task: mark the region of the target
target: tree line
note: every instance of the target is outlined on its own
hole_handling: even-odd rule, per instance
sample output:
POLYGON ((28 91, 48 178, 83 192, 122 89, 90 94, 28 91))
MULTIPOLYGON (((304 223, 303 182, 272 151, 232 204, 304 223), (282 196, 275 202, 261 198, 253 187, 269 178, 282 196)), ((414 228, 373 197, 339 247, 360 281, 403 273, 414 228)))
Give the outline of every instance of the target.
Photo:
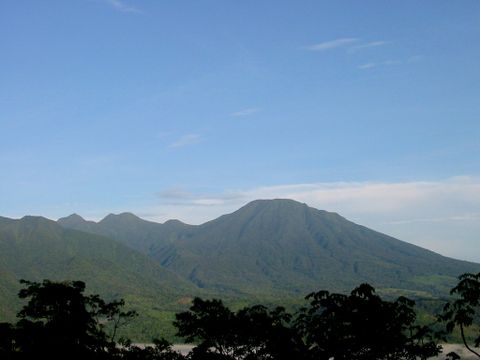
MULTIPOLYGON (((141 347, 124 338, 117 338, 117 330, 137 316, 136 312, 124 310, 124 300, 107 302, 98 295, 86 295, 84 281, 56 282, 45 280, 41 283, 21 280, 24 287, 19 293, 19 297, 28 301, 18 314, 16 323, 0 323, 0 359, 16 360, 44 358, 53 359, 183 360, 187 358, 193 360, 288 360, 324 360, 368 360, 372 359, 399 360, 427 359, 439 355, 442 349, 439 343, 446 341, 446 335, 458 328, 465 347, 479 359, 480 332, 475 335, 472 343, 467 342, 466 329, 478 324, 480 301, 480 273, 460 275, 458 284, 451 290, 452 298, 438 315, 435 325, 418 325, 414 301, 402 296, 394 300, 383 300, 369 284, 362 284, 347 294, 332 293, 322 290, 306 296, 307 305, 294 314, 288 313, 284 307, 268 308, 262 305, 248 306, 234 312, 217 299, 207 300, 195 297, 188 311, 177 313, 174 323, 178 335, 195 346, 188 356, 183 356, 172 349, 172 345, 164 339, 154 340, 152 346, 141 347), (440 323, 442 330, 436 329, 440 323)), ((461 359, 456 353, 448 353, 445 359, 461 359)))

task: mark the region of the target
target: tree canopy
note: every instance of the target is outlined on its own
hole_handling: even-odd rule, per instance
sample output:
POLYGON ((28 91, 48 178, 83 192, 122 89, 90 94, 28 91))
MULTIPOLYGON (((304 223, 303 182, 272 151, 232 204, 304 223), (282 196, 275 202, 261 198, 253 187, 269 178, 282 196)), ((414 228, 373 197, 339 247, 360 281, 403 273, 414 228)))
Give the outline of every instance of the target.
MULTIPOLYGON (((179 360, 187 358, 193 360, 311 360, 315 359, 356 360, 406 360, 427 359, 438 355, 442 351, 437 342, 442 338, 428 326, 418 324, 414 301, 403 297, 392 300, 383 300, 369 284, 362 284, 347 294, 331 293, 324 290, 312 293, 306 297, 307 305, 292 315, 284 307, 268 308, 262 305, 247 306, 234 312, 217 299, 205 300, 195 297, 188 311, 177 313, 174 323, 178 330, 178 336, 196 345, 187 357, 172 350, 172 345, 164 339, 153 341, 153 346, 137 346, 127 339, 117 339, 117 330, 137 315, 134 311, 125 311, 123 299, 107 302, 98 295, 85 295, 85 283, 80 281, 58 282, 45 280, 41 283, 22 281, 23 287, 18 296, 27 302, 18 314, 17 324, 0 323, 0 358, 9 360, 42 358, 55 359, 179 360)), ((438 322, 445 325, 447 333, 458 327, 464 344, 471 353, 479 357, 480 334, 477 329, 472 343, 467 342, 466 329, 478 324, 480 305, 480 274, 463 274, 451 292, 454 297, 445 305, 438 322)), ((449 353, 447 359, 460 359, 456 353, 449 353)))
POLYGON ((465 332, 466 329, 474 325, 475 320, 479 321, 480 313, 480 273, 474 274, 467 273, 460 276, 458 284, 451 290, 451 294, 455 296, 454 300, 448 302, 443 309, 443 313, 439 316, 440 320, 446 323, 446 329, 450 334, 457 327, 459 328, 462 340, 466 348, 474 355, 480 358, 480 350, 474 348, 480 346, 480 330, 478 327, 480 320, 477 324, 477 331, 473 341, 473 345, 468 342, 465 332))
POLYGON ((306 349, 300 338, 293 328, 289 326, 292 316, 286 312, 284 308, 280 307, 270 310, 263 306, 259 305, 244 308, 236 312, 232 312, 219 300, 203 300, 199 298, 195 298, 189 311, 177 314, 174 324, 178 329, 178 335, 185 338, 186 342, 200 342, 193 352, 191 359, 301 359, 306 349))
POLYGON ((123 311, 124 301, 120 300, 109 302, 104 301, 99 295, 84 295, 85 283, 81 281, 57 282, 45 280, 41 283, 25 281, 20 282, 26 286, 19 293, 19 297, 29 301, 18 314, 19 321, 15 324, 4 323, 0 324, 0 359, 33 359, 37 358, 56 359, 121 359, 165 359, 161 355, 172 352, 164 342, 157 342, 156 346, 143 349, 133 346, 128 341, 120 340, 125 346, 119 346, 115 338, 118 327, 124 324, 137 315, 134 311, 123 311))
POLYGON ((381 299, 370 285, 364 284, 352 291, 350 295, 332 294, 327 291, 322 291, 308 295, 311 304, 301 310, 295 319, 281 307, 270 311, 262 306, 247 307, 234 313, 217 300, 206 301, 196 298, 189 311, 177 314, 175 325, 179 330, 178 335, 183 337, 188 341, 198 341, 199 345, 194 350, 193 359, 314 359, 404 359, 408 360, 425 359, 438 355, 442 349, 435 342, 433 331, 429 327, 417 325, 413 301, 402 297, 394 301, 386 301, 381 299))
POLYGON ((352 291, 350 295, 338 294, 321 291, 308 295, 311 304, 302 310, 296 321, 296 327, 303 338, 309 350, 316 359, 356 359, 360 360, 373 359, 426 359, 437 355, 441 349, 434 341, 434 333, 429 327, 416 325, 416 313, 414 309, 414 301, 401 297, 394 301, 385 301, 375 294, 375 290, 369 284, 363 284, 352 291))

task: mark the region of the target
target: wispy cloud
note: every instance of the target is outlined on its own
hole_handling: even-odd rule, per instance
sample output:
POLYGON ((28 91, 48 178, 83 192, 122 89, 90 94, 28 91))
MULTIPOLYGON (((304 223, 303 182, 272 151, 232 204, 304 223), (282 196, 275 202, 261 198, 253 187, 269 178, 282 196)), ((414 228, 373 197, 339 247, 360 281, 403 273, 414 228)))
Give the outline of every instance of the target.
MULTIPOLYGON (((363 50, 382 47, 391 44, 391 41, 383 40, 365 41, 359 38, 350 37, 348 38, 340 38, 303 47, 306 50, 319 52, 342 48, 348 53, 355 53, 363 50)), ((395 60, 373 61, 368 62, 358 65, 357 68, 361 70, 365 70, 388 66, 404 64, 411 64, 423 60, 423 56, 417 55, 404 60, 395 60)))
POLYGON ((175 187, 158 192, 156 196, 165 204, 180 206, 186 205, 189 206, 201 206, 224 205, 230 202, 240 202, 246 199, 246 194, 241 191, 228 191, 220 193, 195 192, 186 190, 186 189, 175 187))
POLYGON ((366 43, 353 46, 348 49, 352 52, 359 51, 359 50, 383 46, 391 43, 388 41, 372 41, 366 43))
POLYGON ((374 68, 378 66, 378 63, 370 62, 368 63, 366 63, 358 66, 358 68, 363 70, 368 69, 374 68))
POLYGON ((176 203, 182 201, 186 201, 192 199, 194 196, 194 194, 182 188, 178 187, 173 187, 175 188, 171 188, 164 190, 161 191, 156 194, 160 199, 165 200, 171 200, 176 203))
POLYGON ((123 1, 121 0, 105 0, 107 4, 108 4, 117 11, 129 13, 141 13, 141 10, 133 6, 129 5, 123 1))
POLYGON ((169 145, 170 148, 178 148, 193 145, 198 143, 202 140, 202 136, 198 134, 187 134, 182 136, 178 139, 169 145))
MULTIPOLYGON (((287 198, 305 202, 312 206, 327 210, 350 214, 379 214, 382 218, 408 210, 409 215, 431 214, 435 213, 435 218, 450 218, 454 216, 462 216, 466 213, 480 213, 480 179, 469 177, 456 177, 434 182, 424 181, 390 183, 376 182, 345 182, 294 184, 260 187, 244 190, 230 190, 226 192, 209 194, 192 192, 175 188, 156 194, 162 199, 174 200, 175 204, 192 205, 204 202, 208 203, 208 199, 222 200, 222 205, 235 207, 252 200, 262 198, 287 198), (451 204, 457 205, 452 208, 451 204)), ((406 218, 401 216, 395 220, 400 220, 406 218)), ((426 216, 415 216, 420 219, 426 216)))
POLYGON ((389 66, 402 64, 402 61, 400 60, 385 60, 387 61, 375 62, 369 62, 358 66, 358 69, 365 70, 380 67, 385 66, 389 66))
POLYGON ((229 114, 229 116, 236 117, 242 117, 251 115, 260 111, 262 110, 259 108, 253 107, 255 108, 249 108, 243 109, 239 111, 234 112, 229 114))
POLYGON ((315 51, 323 51, 330 50, 346 46, 356 42, 359 39, 353 38, 340 38, 320 43, 311 45, 305 47, 306 50, 315 51))
POLYGON ((465 214, 445 217, 425 218, 407 219, 391 221, 385 222, 386 225, 401 225, 405 224, 424 223, 439 223, 450 222, 455 221, 453 222, 476 221, 480 221, 480 213, 467 213, 465 214))

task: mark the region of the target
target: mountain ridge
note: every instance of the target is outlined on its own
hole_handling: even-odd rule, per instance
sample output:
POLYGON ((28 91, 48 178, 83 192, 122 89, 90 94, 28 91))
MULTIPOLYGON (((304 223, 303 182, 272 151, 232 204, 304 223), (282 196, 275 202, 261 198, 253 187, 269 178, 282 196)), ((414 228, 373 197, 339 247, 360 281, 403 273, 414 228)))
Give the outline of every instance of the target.
POLYGON ((99 293, 107 298, 125 297, 127 305, 143 314, 133 331, 144 339, 162 334, 163 329, 173 332, 169 324, 175 311, 185 309, 192 296, 215 297, 239 304, 291 302, 296 304, 308 293, 322 289, 332 291, 347 292, 361 283, 368 282, 381 293, 392 296, 405 295, 415 298, 444 297, 456 282, 456 278, 462 272, 480 272, 480 264, 451 259, 356 224, 335 213, 316 209, 294 200, 256 200, 229 214, 224 215, 200 225, 190 225, 172 219, 161 224, 144 220, 130 213, 107 216, 99 222, 89 221, 76 214, 54 221, 42 217, 26 216, 20 219, 0 218, 0 319, 11 320, 19 306, 17 296, 20 278, 37 281, 47 278, 54 280, 84 280, 91 291, 99 293))
POLYGON ((437 294, 447 289, 449 283, 462 271, 480 269, 478 264, 452 259, 354 223, 336 213, 315 209, 306 204, 287 199, 255 200, 235 211, 199 225, 193 225, 168 221, 162 224, 129 217, 131 224, 126 224, 119 215, 111 217, 109 224, 102 220, 93 231, 104 234, 142 252, 199 287, 227 293, 252 295, 260 293, 299 294, 321 288, 345 290, 361 282, 368 282, 381 287, 420 291, 426 289, 437 294), (434 285, 425 284, 424 277, 431 277, 434 285))
POLYGON ((19 280, 40 281, 47 279, 56 281, 79 280, 86 282, 88 291, 98 293, 107 299, 124 298, 128 307, 137 310, 141 315, 141 320, 131 325, 137 328, 136 333, 151 333, 161 327, 158 323, 166 324, 165 314, 172 316, 173 312, 184 307, 178 301, 202 294, 202 290, 165 268, 149 257, 119 242, 103 236, 61 227, 57 222, 42 217, 26 216, 20 219, 0 218, 0 320, 12 320, 15 314, 20 309, 21 301, 16 297, 20 287, 19 280))

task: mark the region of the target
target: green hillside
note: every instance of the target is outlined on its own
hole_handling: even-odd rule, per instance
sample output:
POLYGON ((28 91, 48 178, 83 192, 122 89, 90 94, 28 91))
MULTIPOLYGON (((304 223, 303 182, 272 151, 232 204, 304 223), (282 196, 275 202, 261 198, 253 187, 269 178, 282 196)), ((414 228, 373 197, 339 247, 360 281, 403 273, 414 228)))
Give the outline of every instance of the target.
POLYGON ((176 240, 179 234, 183 233, 186 229, 195 228, 194 226, 188 225, 176 220, 171 220, 161 224, 144 220, 130 213, 123 213, 118 215, 110 214, 97 223, 85 220, 77 214, 73 214, 67 217, 59 219, 58 223, 63 227, 105 236, 119 241, 132 248, 147 254, 151 252, 152 248, 160 242, 164 243, 170 240, 176 240))
POLYGON ((63 228, 55 222, 44 218, 27 216, 19 220, 0 218, 0 320, 12 320, 21 304, 16 296, 20 287, 19 279, 38 281, 46 278, 53 280, 81 280, 87 283, 89 291, 101 294, 105 299, 125 298, 128 308, 136 310, 143 316, 131 326, 135 334, 145 334, 145 339, 150 340, 149 335, 153 335, 171 321, 174 312, 185 308, 185 299, 203 293, 199 289, 170 271, 160 266, 152 259, 116 241, 100 236, 63 228))
POLYGON ((202 287, 245 292, 271 291, 302 294, 320 288, 344 290, 363 282, 368 282, 379 288, 418 290, 434 293, 441 291, 445 283, 454 282, 457 275, 463 272, 479 270, 479 265, 450 259, 355 224, 334 213, 317 210, 296 202, 287 200, 255 201, 235 212, 200 226, 188 236, 180 236, 175 244, 160 245, 152 250, 152 256, 166 266, 202 287), (436 281, 424 282, 418 280, 428 276, 436 281))
POLYGON ((138 311, 142 316, 127 329, 137 340, 149 341, 152 336, 165 335, 172 339, 173 330, 171 323, 175 312, 185 310, 193 296, 220 297, 233 307, 260 302, 268 304, 281 303, 295 306, 309 292, 325 289, 332 291, 349 291, 361 283, 368 282, 385 295, 403 295, 425 299, 446 295, 460 273, 480 271, 480 265, 448 258, 377 232, 351 222, 337 214, 315 209, 291 200, 259 200, 250 203, 235 212, 198 226, 189 225, 173 220, 161 224, 143 220, 131 214, 110 215, 98 223, 73 215, 55 222, 44 218, 27 216, 19 220, 0 218, 0 320, 12 320, 20 305, 16 295, 19 289, 18 279, 37 281, 47 278, 53 280, 84 280, 89 290, 107 299, 124 298, 128 307, 138 311))
POLYGON ((171 221, 161 224, 145 221, 131 214, 110 215, 97 224, 71 217, 58 220, 66 228, 74 221, 76 228, 109 236, 150 256, 163 266, 199 287, 220 293, 236 296, 298 296, 323 288, 336 291, 348 290, 362 282, 369 282, 383 293, 417 295, 423 297, 445 295, 460 273, 480 271, 480 265, 448 258, 377 232, 351 222, 337 214, 315 209, 291 200, 258 200, 250 203, 235 212, 198 226, 187 225, 177 221, 171 221))

